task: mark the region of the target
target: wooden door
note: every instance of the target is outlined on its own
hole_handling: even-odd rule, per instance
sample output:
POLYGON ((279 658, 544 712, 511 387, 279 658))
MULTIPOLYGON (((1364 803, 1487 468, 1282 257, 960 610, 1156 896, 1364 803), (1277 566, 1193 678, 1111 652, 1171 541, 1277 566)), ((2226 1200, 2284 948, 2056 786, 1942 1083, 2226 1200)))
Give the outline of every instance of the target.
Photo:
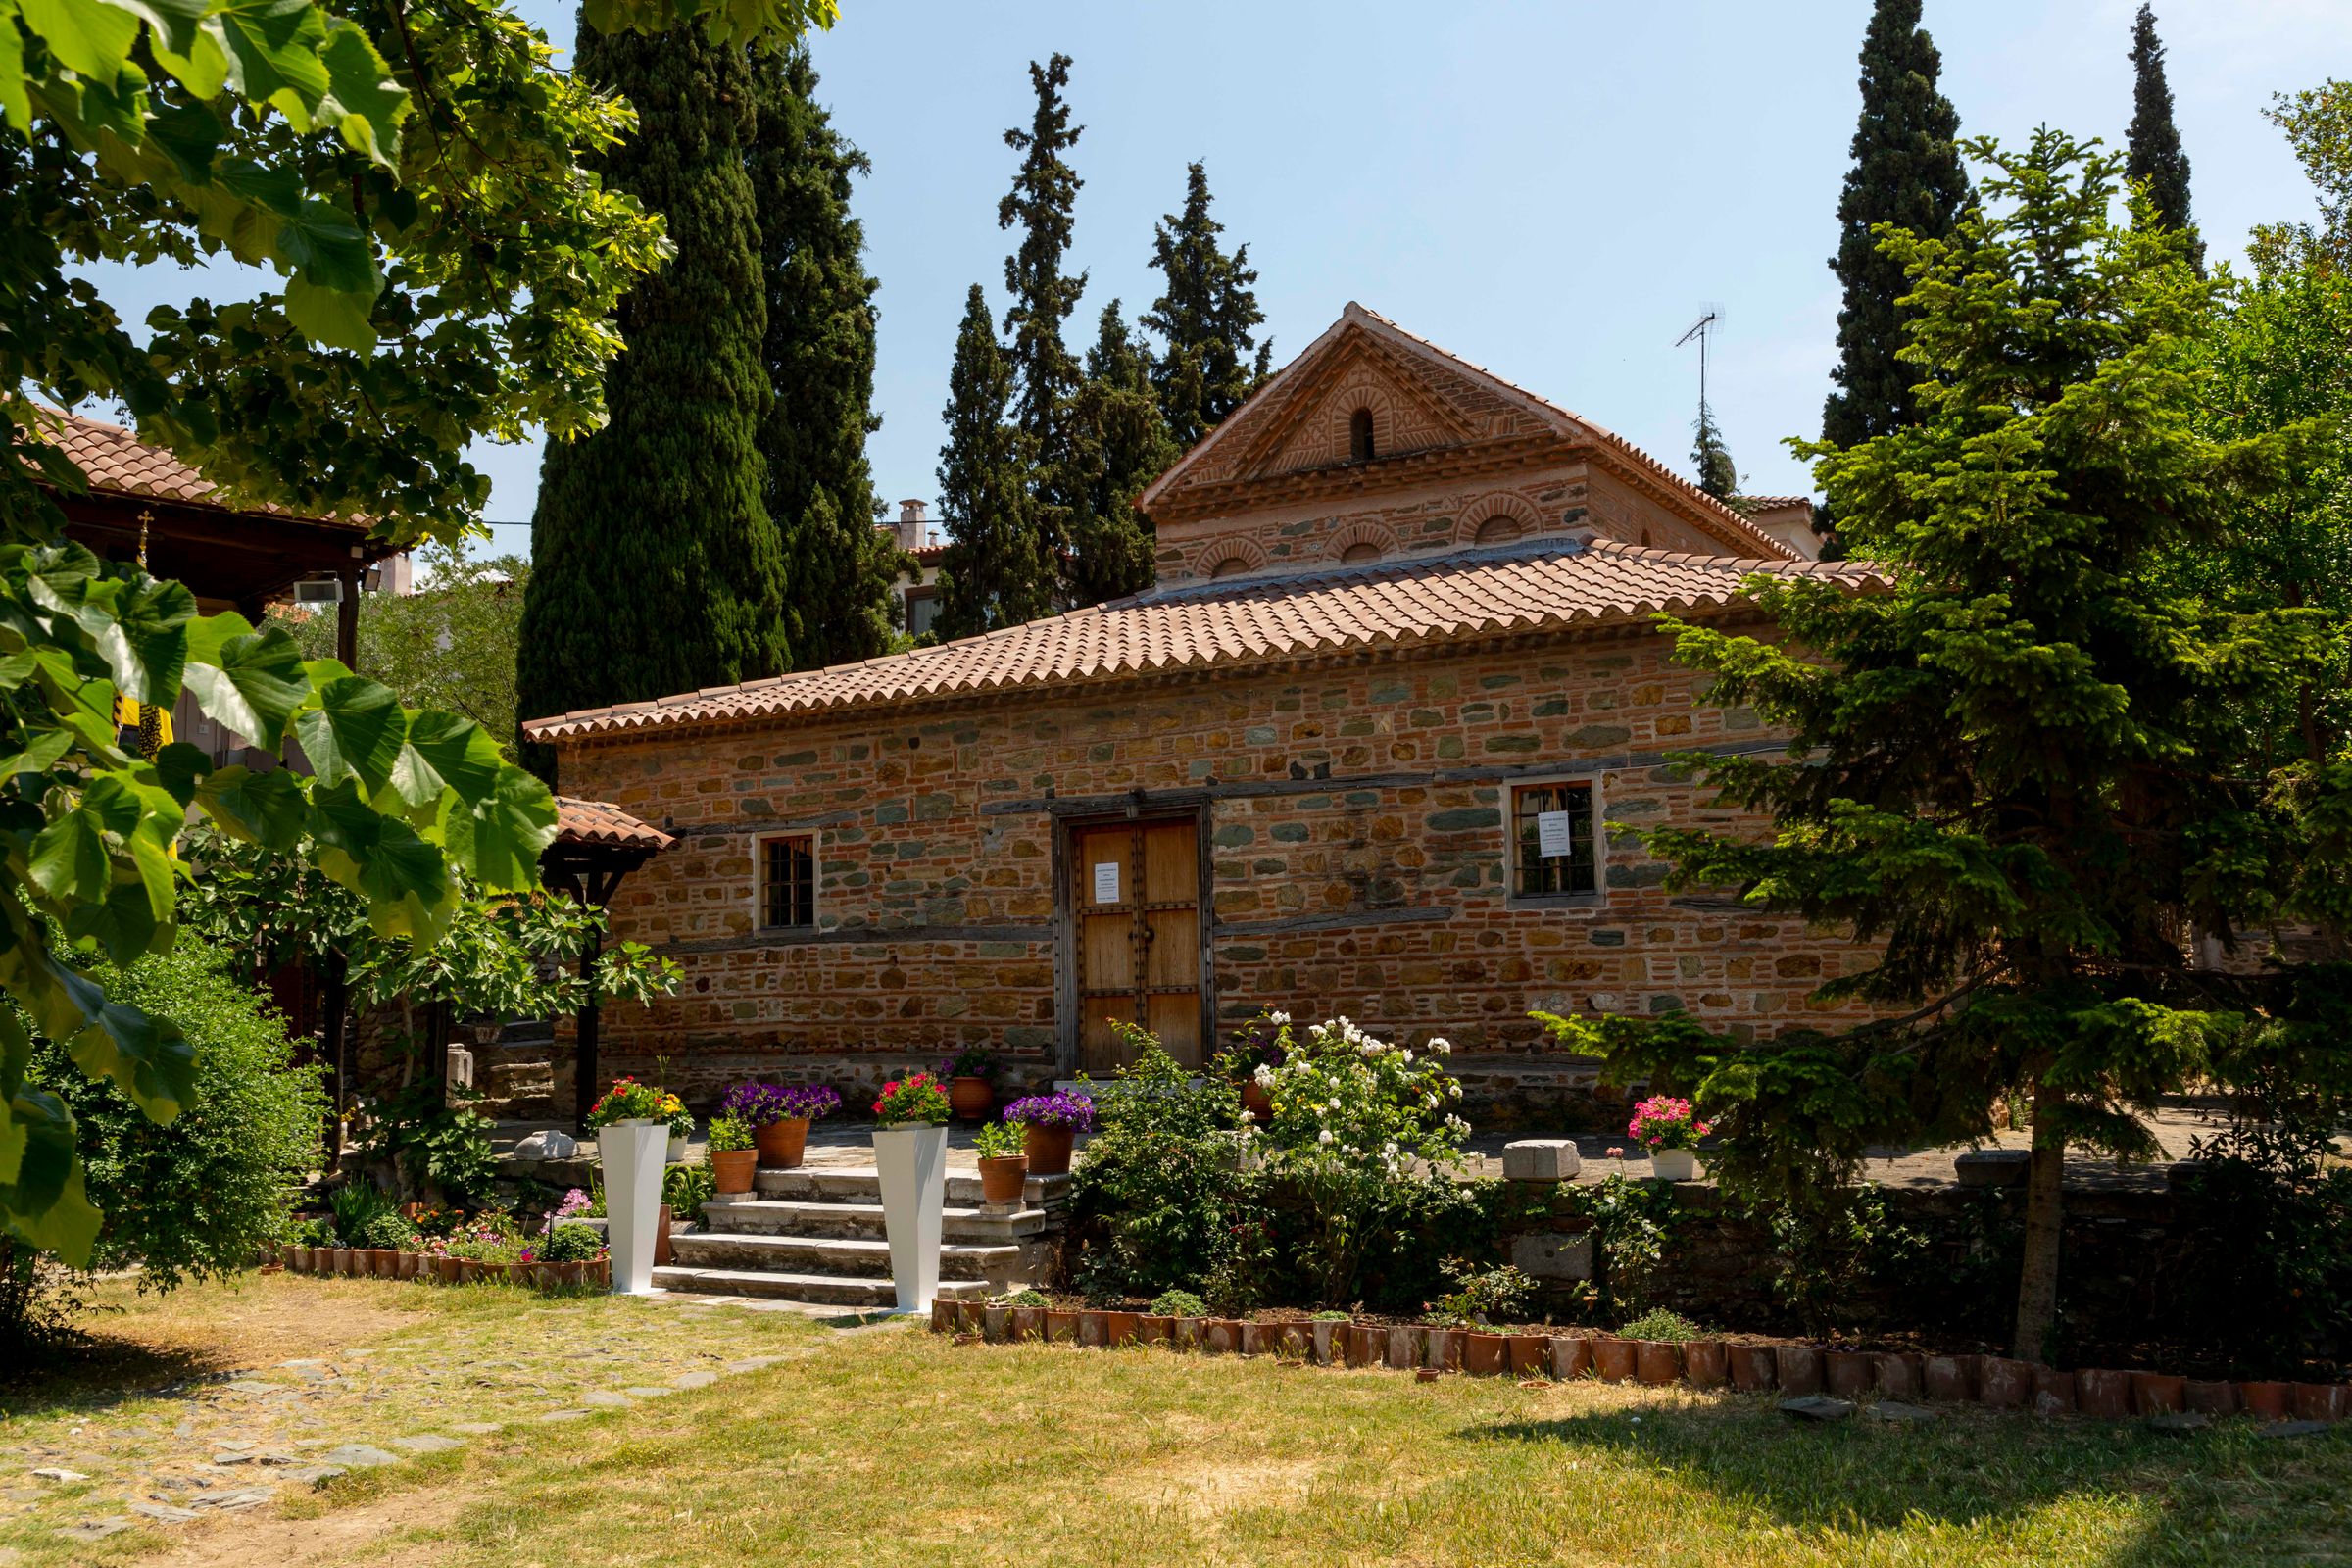
POLYGON ((1200 869, 1197 821, 1187 818, 1076 828, 1072 834, 1071 893, 1076 934, 1080 1065, 1091 1076, 1105 1077, 1135 1056, 1112 1027, 1113 1021, 1138 1023, 1154 1034, 1177 1062, 1198 1067, 1203 1060, 1200 869))

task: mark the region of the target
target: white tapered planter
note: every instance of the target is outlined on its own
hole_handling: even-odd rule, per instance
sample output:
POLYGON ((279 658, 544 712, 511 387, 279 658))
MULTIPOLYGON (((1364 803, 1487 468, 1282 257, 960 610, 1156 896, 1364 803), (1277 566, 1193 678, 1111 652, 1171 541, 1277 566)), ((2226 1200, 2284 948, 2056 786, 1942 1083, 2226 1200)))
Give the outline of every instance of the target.
POLYGON ((945 1192, 947 1130, 944 1126, 918 1125, 877 1129, 872 1137, 899 1313, 927 1313, 937 1293, 940 1267, 945 1192))
POLYGON ((634 1120, 610 1124, 599 1131, 598 1142, 604 1178, 612 1290, 618 1294, 650 1294, 669 1129, 663 1121, 634 1120))

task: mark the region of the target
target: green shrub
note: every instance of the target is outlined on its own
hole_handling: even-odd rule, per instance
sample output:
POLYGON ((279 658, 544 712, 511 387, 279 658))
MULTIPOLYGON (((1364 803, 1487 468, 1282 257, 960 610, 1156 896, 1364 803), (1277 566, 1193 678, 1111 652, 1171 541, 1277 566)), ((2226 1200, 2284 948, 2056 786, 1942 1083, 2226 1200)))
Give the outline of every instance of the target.
POLYGON ((397 1250, 411 1248, 418 1239, 417 1227, 396 1210, 387 1209, 374 1215, 365 1222, 352 1245, 374 1250, 397 1250))
POLYGON ((1491 1324, 1525 1321, 1532 1313, 1539 1287, 1534 1279, 1513 1265, 1505 1264, 1483 1267, 1461 1259, 1447 1259, 1444 1269, 1455 1288, 1440 1297, 1431 1309, 1436 1320, 1443 1322, 1491 1324))
POLYGON ((1151 1310, 1153 1315, 1179 1317, 1199 1317, 1206 1314, 1206 1304, 1198 1294, 1179 1289, 1171 1289, 1160 1294, 1152 1303, 1151 1310))
POLYGON ((707 1164, 680 1164, 667 1167, 664 1174, 662 1201, 670 1206, 673 1220, 702 1221, 704 1204, 715 1194, 714 1175, 707 1164))
POLYGON ((345 1247, 365 1247, 373 1245, 362 1239, 376 1220, 388 1214, 398 1218, 396 1201, 368 1180, 356 1179, 344 1183, 328 1194, 336 1240, 345 1247))
POLYGON ((284 1233, 290 1200, 319 1155, 326 1107, 316 1067, 294 1065, 282 1018, 259 993, 236 977, 231 956, 184 930, 172 950, 122 969, 99 963, 89 971, 111 1000, 173 1021, 195 1049, 196 1094, 170 1124, 155 1124, 112 1084, 83 1075, 59 1042, 36 1038, 28 1080, 63 1099, 76 1119, 89 1198, 106 1215, 91 1263, 97 1270, 138 1266, 140 1289, 171 1289, 184 1279, 224 1275, 248 1263, 259 1243, 284 1233))
POLYGON ((606 1240, 595 1228, 577 1223, 560 1223, 536 1251, 540 1260, 554 1262, 592 1261, 602 1254, 606 1240))
POLYGON ((1071 1213, 1080 1250, 1075 1282, 1090 1297, 1147 1296, 1207 1278, 1223 1259, 1231 1242, 1241 1182, 1235 1131, 1241 1102, 1235 1087, 1214 1074, 1199 1083, 1146 1032, 1131 1031, 1139 1058, 1095 1096, 1099 1125, 1072 1176, 1071 1213))
POLYGON ((1034 1289, 1022 1289, 998 1298, 995 1304, 1010 1307, 1045 1307, 1051 1305, 1051 1298, 1043 1293, 1034 1289))
POLYGON ((1696 1323, 1670 1310, 1654 1309, 1624 1325, 1618 1332, 1621 1338, 1654 1342, 1683 1343, 1702 1338, 1705 1332, 1696 1323))
POLYGON ((430 1077, 382 1098, 362 1103, 371 1120, 361 1152, 389 1163, 410 1193, 431 1201, 463 1204, 488 1196, 499 1171, 491 1140, 496 1123, 465 1102, 478 1092, 430 1077))

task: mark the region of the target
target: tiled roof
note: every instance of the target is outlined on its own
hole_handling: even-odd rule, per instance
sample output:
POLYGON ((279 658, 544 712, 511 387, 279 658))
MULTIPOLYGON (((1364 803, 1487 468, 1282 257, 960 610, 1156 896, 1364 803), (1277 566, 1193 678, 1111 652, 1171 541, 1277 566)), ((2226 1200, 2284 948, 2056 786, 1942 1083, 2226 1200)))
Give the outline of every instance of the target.
POLYGON ((558 818, 557 843, 603 845, 660 851, 674 842, 671 835, 656 829, 608 803, 558 796, 556 800, 558 818))
MULTIPOLYGON (((223 499, 203 474, 161 447, 142 442, 122 427, 75 414, 45 411, 33 428, 33 434, 54 444, 85 473, 93 492, 151 498, 162 501, 285 515, 283 509, 272 506, 243 508, 223 499)), ((366 532, 366 523, 350 522, 355 531, 366 532)), ((331 522, 339 519, 308 519, 331 522)))
POLYGON ((1786 496, 1740 496, 1736 503, 1737 509, 1749 515, 1800 507, 1811 508, 1813 499, 1804 495, 1786 496))
POLYGON ((1638 621, 1658 611, 1689 611, 1723 606, 1739 596, 1744 577, 1757 571, 1868 583, 1870 570, 1857 564, 1714 557, 1553 536, 1424 560, 1223 580, 1172 587, 972 637, 856 663, 528 721, 524 732, 541 742, 695 724, 723 724, 917 700, 1282 660, 1452 638, 1638 621))

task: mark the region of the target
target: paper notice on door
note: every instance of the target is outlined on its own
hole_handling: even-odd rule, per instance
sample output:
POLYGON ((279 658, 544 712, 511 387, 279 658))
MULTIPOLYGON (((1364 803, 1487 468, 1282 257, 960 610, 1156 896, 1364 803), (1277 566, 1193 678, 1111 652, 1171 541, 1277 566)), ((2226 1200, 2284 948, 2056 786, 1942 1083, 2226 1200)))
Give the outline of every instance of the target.
POLYGON ((1120 900, 1120 865, 1116 860, 1093 863, 1093 899, 1097 904, 1117 904, 1120 900))
POLYGON ((1546 858, 1571 856, 1574 852, 1574 838, 1571 812, 1564 810, 1539 811, 1537 817, 1539 857, 1546 858))

